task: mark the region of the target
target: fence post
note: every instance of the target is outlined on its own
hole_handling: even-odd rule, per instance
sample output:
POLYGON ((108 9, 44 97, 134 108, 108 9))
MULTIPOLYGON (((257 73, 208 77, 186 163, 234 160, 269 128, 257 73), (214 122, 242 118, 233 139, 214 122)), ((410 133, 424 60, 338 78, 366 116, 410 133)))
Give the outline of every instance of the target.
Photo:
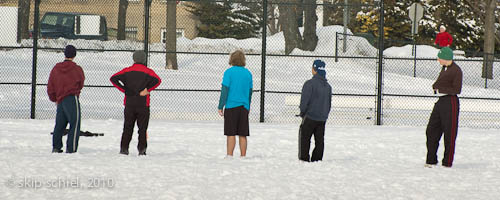
POLYGON ((261 123, 264 122, 265 115, 264 110, 265 112, 265 81, 266 69, 265 71, 266 65, 266 56, 267 36, 267 22, 268 18, 267 7, 268 2, 267 0, 263 0, 263 11, 262 30, 263 28, 262 35, 262 40, 261 61, 261 80, 260 111, 260 120, 259 120, 261 123))
POLYGON ((39 19, 39 8, 40 0, 35 0, 34 11, 34 20, 33 41, 33 52, 32 65, 32 69, 31 100, 31 112, 30 117, 31 119, 35 119, 36 115, 35 116, 36 104, 36 90, 37 80, 36 82, 37 76, 37 53, 38 49, 39 19))
POLYGON ((383 61, 384 39, 384 4, 383 0, 379 0, 380 10, 380 15, 379 36, 379 52, 378 67, 377 88, 377 109, 376 121, 376 125, 382 125, 382 92, 383 70, 383 61))
POLYGON ((336 36, 335 39, 336 37, 335 46, 335 62, 338 62, 338 32, 336 32, 336 36))
POLYGON ((417 49, 415 35, 413 37, 413 50, 414 54, 413 52, 414 56, 414 68, 413 77, 416 77, 416 69, 417 53, 417 49))
POLYGON ((150 9, 151 1, 153 0, 145 0, 144 7, 144 47, 144 51, 146 55, 146 59, 145 61, 146 65, 148 65, 149 49, 149 29, 150 13, 150 9))

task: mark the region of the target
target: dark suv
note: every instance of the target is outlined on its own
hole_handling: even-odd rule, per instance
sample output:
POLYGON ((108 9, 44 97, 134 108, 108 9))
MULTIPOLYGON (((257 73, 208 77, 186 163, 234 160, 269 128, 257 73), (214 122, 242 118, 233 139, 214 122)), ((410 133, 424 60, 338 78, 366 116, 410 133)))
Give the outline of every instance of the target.
POLYGON ((107 40, 108 38, 107 27, 106 20, 104 16, 90 14, 74 13, 46 12, 43 17, 40 24, 40 34, 41 38, 57 38, 78 39, 101 40, 107 40))

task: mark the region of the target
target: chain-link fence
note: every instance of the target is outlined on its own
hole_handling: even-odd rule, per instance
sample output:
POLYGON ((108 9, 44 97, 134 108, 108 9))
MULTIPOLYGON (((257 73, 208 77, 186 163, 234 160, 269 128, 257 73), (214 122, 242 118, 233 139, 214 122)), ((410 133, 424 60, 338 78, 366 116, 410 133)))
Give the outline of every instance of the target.
MULTIPOLYGON (((413 41, 398 41, 404 48, 385 49, 383 61, 382 106, 382 117, 384 125, 426 125, 429 116, 434 104, 437 100, 437 96, 432 93, 432 85, 441 71, 441 67, 436 59, 438 49, 428 46, 414 45, 413 41)), ((491 79, 483 75, 484 59, 466 58, 464 53, 460 51, 455 51, 454 62, 461 67, 463 74, 463 87, 460 96, 460 122, 462 126, 473 127, 498 127, 499 123, 495 120, 500 116, 497 108, 500 104, 498 91, 500 82, 500 75, 493 73, 491 79)), ((366 46, 355 44, 360 41, 365 41, 365 36, 337 33, 336 62, 342 63, 342 61, 355 59, 359 53, 352 54, 349 50, 355 47, 366 46), (343 43, 344 39, 348 43, 343 43)), ((497 70, 500 64, 494 60, 492 72, 497 70)), ((375 60, 378 58, 370 58, 375 60)))
MULTIPOLYGON (((63 60, 62 49, 70 43, 79 49, 75 61, 84 69, 86 80, 80 98, 83 118, 123 118, 123 94, 113 87, 109 81, 111 75, 132 64, 132 51, 145 50, 148 55, 148 66, 157 72, 163 82, 151 96, 151 118, 171 120, 223 120, 216 113, 223 73, 228 67, 229 53, 237 49, 243 50, 247 55, 247 68, 252 72, 254 83, 250 120, 254 122, 300 122, 295 116, 299 111, 300 94, 303 83, 311 77, 312 60, 321 59, 327 63, 327 78, 333 89, 332 111, 328 123, 342 125, 372 125, 380 122, 390 125, 426 125, 435 97, 426 88, 430 88, 440 69, 434 57, 401 57, 385 55, 383 59, 379 59, 379 38, 366 34, 358 35, 336 24, 347 23, 341 11, 347 6, 351 15, 363 8, 378 9, 378 4, 349 5, 311 1, 202 1, 136 0, 27 0, 29 11, 29 25, 17 41, 0 44, 0 111, 0 118, 35 118, 40 119, 55 118, 55 106, 46 95, 46 85, 50 71, 55 64, 63 60), (300 42, 291 48, 289 38, 292 29, 299 30, 300 42), (217 21, 226 9, 238 14, 229 17, 231 23, 217 21), (168 6, 175 6, 175 32, 169 24, 168 12, 173 12, 168 6), (313 25, 308 21, 313 12, 318 16, 318 22, 313 25), (315 48, 307 50, 309 44, 317 42, 315 48), (210 15, 200 15, 202 8, 210 15), (320 16, 329 9, 332 14, 320 16), (291 9, 297 15, 287 15, 291 9), (175 54, 175 60, 166 57, 175 54), (224 28, 232 31, 216 31, 224 28), (222 25, 234 24, 229 28, 222 25), (243 35, 248 39, 237 38, 243 35)), ((482 65, 482 60, 460 59, 455 60, 464 72, 464 87, 461 97, 460 125, 475 127, 500 127, 495 121, 500 112, 495 110, 500 99, 495 99, 499 78, 485 79, 477 74, 482 65)), ((20 0, 5 0, 0 2, 0 8, 13 7, 22 16, 20 0)), ((19 24, 27 20, 18 17, 19 24)), ((494 72, 498 67, 498 62, 494 62, 494 72)), ((6 35, 18 35, 16 31, 6 35)))

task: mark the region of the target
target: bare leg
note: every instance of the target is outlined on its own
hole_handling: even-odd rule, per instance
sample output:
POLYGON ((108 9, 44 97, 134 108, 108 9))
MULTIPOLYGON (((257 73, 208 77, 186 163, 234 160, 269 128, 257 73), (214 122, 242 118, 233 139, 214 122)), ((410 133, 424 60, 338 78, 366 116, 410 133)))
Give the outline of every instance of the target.
POLYGON ((246 156, 247 144, 247 140, 246 136, 239 136, 239 142, 241 157, 245 157, 246 156))
POLYGON ((236 140, 235 136, 227 136, 227 155, 233 156, 234 149, 236 144, 236 140))

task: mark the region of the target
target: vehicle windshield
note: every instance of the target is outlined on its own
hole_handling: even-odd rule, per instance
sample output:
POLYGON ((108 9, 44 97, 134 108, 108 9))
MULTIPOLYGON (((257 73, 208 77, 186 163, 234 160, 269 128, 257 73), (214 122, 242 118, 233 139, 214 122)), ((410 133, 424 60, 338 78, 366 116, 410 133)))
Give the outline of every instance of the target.
POLYGON ((45 15, 41 23, 47 25, 56 26, 60 26, 71 27, 73 23, 73 17, 69 16, 55 15, 45 15))

